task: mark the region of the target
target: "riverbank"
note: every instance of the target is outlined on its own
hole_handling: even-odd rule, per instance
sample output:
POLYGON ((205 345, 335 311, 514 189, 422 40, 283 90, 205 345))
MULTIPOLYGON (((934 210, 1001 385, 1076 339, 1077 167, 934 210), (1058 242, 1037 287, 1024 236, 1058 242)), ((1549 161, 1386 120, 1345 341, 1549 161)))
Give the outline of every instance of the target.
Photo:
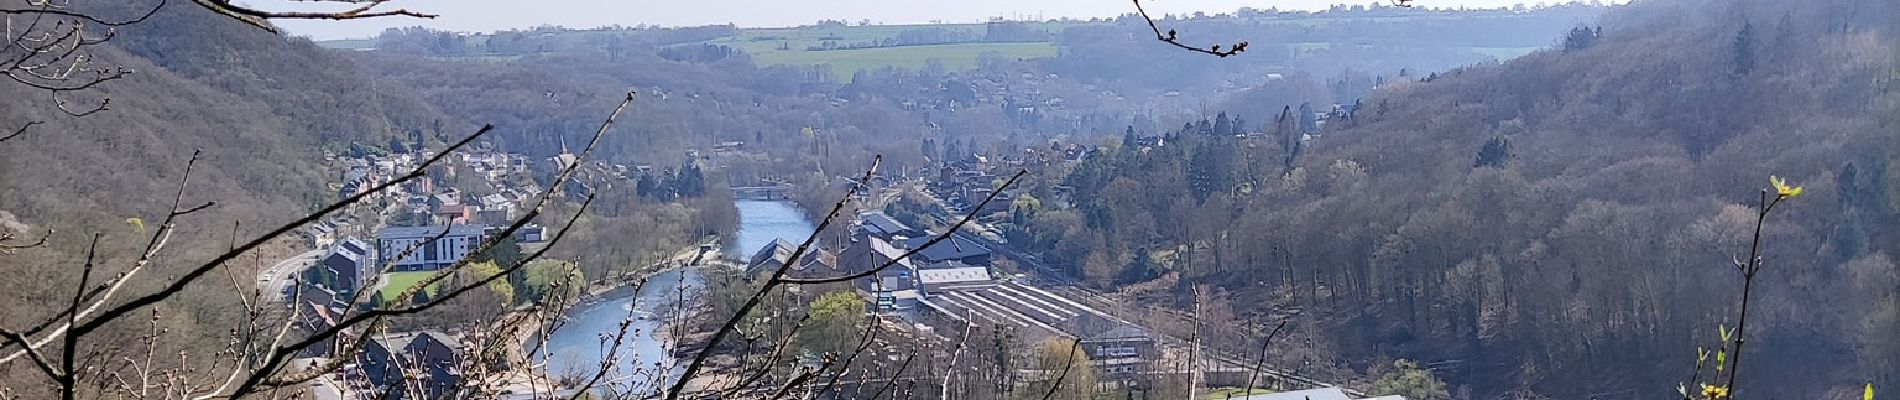
MULTIPOLYGON (((549 377, 580 376, 591 378, 604 364, 613 369, 603 384, 618 390, 656 390, 668 380, 656 378, 680 374, 681 361, 696 356, 711 336, 713 300, 705 294, 710 281, 726 275, 720 272, 741 269, 745 258, 774 240, 802 241, 816 228, 791 202, 742 200, 734 202, 742 217, 740 227, 729 246, 702 245, 683 250, 651 265, 588 283, 577 301, 563 315, 552 333, 545 326, 523 327, 534 335, 520 338, 525 347, 541 347, 532 359, 532 375, 553 383, 549 377), (621 346, 610 353, 602 343, 621 331, 624 321, 626 332, 621 346)), ((709 368, 689 382, 689 391, 706 384, 708 377, 719 376, 718 368, 709 368)), ((571 381, 561 387, 573 388, 579 383, 571 381)))

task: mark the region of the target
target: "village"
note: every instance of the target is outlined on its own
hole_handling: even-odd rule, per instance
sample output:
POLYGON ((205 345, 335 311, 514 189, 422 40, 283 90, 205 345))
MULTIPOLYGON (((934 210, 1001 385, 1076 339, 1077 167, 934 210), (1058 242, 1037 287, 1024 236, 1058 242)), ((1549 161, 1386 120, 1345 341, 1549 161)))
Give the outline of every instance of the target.
MULTIPOLYGON (((1053 143, 1014 151, 956 153, 919 170, 876 176, 864 200, 912 194, 930 199, 932 223, 939 225, 967 214, 978 215, 965 229, 943 236, 902 222, 880 210, 868 210, 851 217, 848 238, 818 242, 818 247, 789 267, 792 275, 829 276, 860 273, 891 264, 852 285, 877 314, 948 333, 965 324, 1010 327, 1024 333, 1028 343, 1054 338, 1077 339, 1097 373, 1109 384, 1132 385, 1146 375, 1176 374, 1185 369, 1195 344, 1154 332, 1124 318, 1101 298, 1075 286, 1072 280, 1041 266, 1035 255, 1013 250, 991 226, 1007 216, 997 205, 1010 204, 1019 194, 1010 189, 995 194, 1002 171, 1079 163, 1101 149, 1074 143, 1053 143), (977 205, 994 194, 991 207, 977 211, 977 205)), ((362 194, 370 201, 306 228, 302 236, 312 250, 260 271, 259 284, 279 302, 294 299, 300 328, 316 333, 335 325, 339 316, 411 295, 410 301, 425 302, 435 288, 410 289, 433 274, 481 255, 474 252, 524 215, 560 171, 574 164, 577 157, 566 149, 551 158, 503 152, 484 142, 413 179, 377 193, 369 190, 408 172, 437 153, 418 145, 393 144, 387 148, 357 146, 324 158, 341 173, 332 188, 340 199, 362 194)), ((445 388, 461 381, 458 365, 477 325, 454 329, 369 333, 362 356, 317 383, 337 398, 420 377, 445 388)), ((634 184, 655 171, 647 165, 626 166, 594 161, 577 167, 573 181, 552 196, 579 198, 598 188, 634 184)), ((743 271, 755 277, 786 265, 796 245, 782 238, 750 252, 743 271)), ((1195 372, 1211 382, 1245 381, 1249 365, 1239 358, 1201 354, 1221 365, 1195 372)), ((686 152, 695 169, 753 155, 736 140, 719 144, 706 152, 686 152)), ((547 244, 546 227, 527 223, 506 239, 524 252, 547 244)), ((790 188, 777 181, 758 186, 731 188, 739 198, 783 199, 790 188)), ((1263 387, 1281 389, 1332 386, 1276 370, 1263 387)), ((1145 150, 1169 145, 1167 135, 1128 137, 1145 150)), ((1349 118, 1353 105, 1337 105, 1312 117, 1323 120, 1349 118)), ((315 346, 303 356, 314 362, 334 356, 334 346, 315 346)), ((1240 133, 1246 139, 1263 139, 1263 133, 1240 133)))
MULTIPOLYGON (((352 209, 319 222, 301 232, 306 247, 314 249, 259 271, 258 283, 270 301, 288 303, 298 317, 297 327, 311 333, 328 330, 352 311, 371 309, 411 291, 416 303, 426 302, 442 286, 414 287, 447 268, 485 255, 474 253, 491 239, 511 243, 518 253, 537 249, 549 240, 547 228, 530 222, 517 228, 506 239, 497 237, 526 215, 559 172, 575 164, 577 157, 565 149, 554 157, 534 157, 501 151, 484 141, 471 150, 456 153, 418 177, 378 192, 371 189, 411 172, 437 152, 396 142, 388 149, 354 145, 349 151, 323 156, 340 174, 331 187, 339 199, 363 194, 367 199, 352 209)), ((453 329, 385 332, 349 332, 366 338, 356 359, 344 361, 339 372, 315 380, 319 399, 352 399, 400 386, 406 379, 422 379, 435 389, 461 384, 461 362, 476 333, 486 328, 470 323, 453 329)), ((631 184, 651 167, 590 162, 575 168, 573 179, 552 197, 582 197, 592 188, 631 184)), ((302 365, 315 365, 339 354, 333 338, 300 354, 302 365)), ((527 377, 511 376, 502 382, 483 382, 490 385, 522 385, 527 377)))
MULTIPOLYGON (((792 277, 809 278, 875 273, 852 282, 851 288, 880 316, 924 327, 945 342, 965 324, 1006 327, 1025 334, 1023 342, 1035 343, 1050 339, 1076 340, 1103 384, 1127 389, 1150 377, 1190 373, 1210 386, 1238 386, 1260 379, 1259 389, 1281 392, 1269 394, 1228 394, 1229 399, 1274 400, 1326 399, 1341 400, 1368 398, 1362 393, 1278 369, 1259 370, 1243 356, 1207 353, 1189 338, 1169 337, 1120 316, 1124 308, 1041 265, 1036 256, 1013 249, 992 226, 1008 217, 1008 205, 1020 194, 1010 187, 996 193, 1006 171, 1042 168, 1058 163, 1077 163, 1098 152, 1097 148, 1053 142, 1047 147, 950 157, 920 171, 875 176, 870 186, 880 193, 862 196, 868 200, 914 195, 929 199, 929 214, 912 218, 941 227, 973 213, 972 221, 955 232, 934 232, 907 224, 875 206, 850 217, 849 237, 815 241, 815 248, 793 261, 798 244, 786 239, 771 242, 747 259, 746 275, 760 278, 784 267, 792 277), (977 208, 991 196, 989 207, 977 208)), ((1338 105, 1312 116, 1320 121, 1349 119, 1357 105, 1338 105)), ((1132 145, 1147 149, 1168 146, 1166 135, 1136 136, 1132 145)), ((1248 140, 1272 139, 1255 131, 1239 135, 1248 140)), ((762 194, 773 193, 771 186, 745 189, 762 194)), ((1316 136, 1304 133, 1300 141, 1316 140, 1316 136)), ((1403 397, 1386 396, 1375 399, 1397 400, 1403 397)))

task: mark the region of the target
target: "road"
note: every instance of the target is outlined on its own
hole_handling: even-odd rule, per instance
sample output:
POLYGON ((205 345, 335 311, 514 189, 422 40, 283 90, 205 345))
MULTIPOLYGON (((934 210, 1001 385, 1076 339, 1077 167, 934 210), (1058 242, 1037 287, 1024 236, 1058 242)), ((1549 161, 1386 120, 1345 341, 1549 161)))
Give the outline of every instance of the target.
POLYGON ((269 267, 259 270, 257 278, 258 287, 262 292, 263 299, 269 302, 283 302, 286 288, 295 281, 295 274, 299 273, 314 263, 324 254, 324 250, 311 250, 281 261, 269 267))

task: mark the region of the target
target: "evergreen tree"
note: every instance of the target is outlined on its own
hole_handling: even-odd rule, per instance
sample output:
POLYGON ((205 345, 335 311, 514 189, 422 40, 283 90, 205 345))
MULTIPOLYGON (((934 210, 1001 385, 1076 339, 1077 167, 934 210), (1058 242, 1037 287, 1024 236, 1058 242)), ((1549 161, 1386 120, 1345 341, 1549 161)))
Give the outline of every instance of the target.
POLYGON ((643 198, 650 199, 656 197, 660 183, 650 174, 642 174, 637 181, 635 189, 637 195, 643 198))
POLYGON ((1600 37, 1600 26, 1594 30, 1588 27, 1578 26, 1569 31, 1564 40, 1564 51, 1569 52, 1583 49, 1594 45, 1600 37))
POLYGON ((944 152, 944 159, 947 161, 957 161, 962 160, 968 155, 963 152, 963 146, 958 140, 950 140, 946 146, 944 152))
POLYGON ((1200 143, 1189 158, 1187 176, 1189 187, 1197 202, 1205 202, 1210 196, 1227 191, 1233 186, 1233 161, 1236 157, 1232 135, 1214 138, 1200 143))
POLYGON ((706 191, 706 186, 703 171, 695 164, 689 164, 682 168, 676 187, 677 194, 681 197, 699 197, 704 195, 706 191))
POLYGON ((1212 125, 1212 134, 1222 136, 1231 136, 1233 133, 1233 125, 1226 112, 1223 111, 1218 113, 1212 125))
POLYGON ((1798 34, 1791 13, 1784 12, 1781 20, 1779 21, 1771 47, 1771 57, 1780 62, 1788 62, 1787 58, 1792 55, 1799 46, 1796 42, 1798 34))
POLYGON ((1291 106, 1283 107, 1283 111, 1278 120, 1275 134, 1282 138, 1283 162, 1284 171, 1291 171, 1302 148, 1303 144, 1302 138, 1303 134, 1299 131, 1297 119, 1292 113, 1291 106))
POLYGON ((521 262, 523 255, 520 247, 516 240, 513 236, 501 237, 498 242, 487 251, 479 255, 476 260, 478 262, 487 262, 504 267, 509 267, 521 262))
POLYGON ((1298 125, 1300 132, 1305 133, 1318 132, 1318 121, 1313 108, 1310 103, 1303 103, 1300 106, 1298 112, 1298 125))
POLYGON ((1507 139, 1501 136, 1497 136, 1487 141, 1477 153, 1475 165, 1479 167, 1495 167, 1502 166, 1511 157, 1510 150, 1510 145, 1507 139))
POLYGON ((399 137, 394 137, 390 139, 389 148, 391 152, 399 154, 405 154, 410 152, 409 146, 399 137))
POLYGON ((1757 61, 1755 53, 1756 41, 1756 33, 1752 23, 1744 22, 1742 29, 1737 35, 1734 45, 1734 72, 1739 75, 1748 75, 1754 70, 1757 61))

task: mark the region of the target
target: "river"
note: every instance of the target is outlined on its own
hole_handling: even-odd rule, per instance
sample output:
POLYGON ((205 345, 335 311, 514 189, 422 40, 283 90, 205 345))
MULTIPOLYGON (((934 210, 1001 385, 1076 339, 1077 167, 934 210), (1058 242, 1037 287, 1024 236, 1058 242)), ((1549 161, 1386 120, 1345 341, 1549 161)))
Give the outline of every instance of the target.
POLYGON ((745 260, 750 258, 752 254, 776 239, 783 239, 796 244, 810 236, 815 230, 815 226, 794 203, 783 201, 767 201, 739 200, 734 202, 740 214, 740 227, 734 245, 726 247, 726 256, 736 260, 745 260))
MULTIPOLYGON (((629 338, 618 353, 624 361, 612 376, 638 376, 636 382, 651 381, 655 365, 666 365, 668 370, 677 371, 668 355, 664 339, 672 336, 670 332, 659 332, 663 327, 659 318, 670 318, 682 298, 679 286, 686 285, 685 300, 690 301, 705 284, 697 268, 664 271, 655 275, 633 296, 624 295, 603 300, 573 311, 567 324, 549 338, 548 347, 551 351, 548 372, 557 376, 590 376, 597 368, 619 323, 631 314, 637 319, 630 326, 629 338)), ((739 200, 735 202, 740 217, 735 244, 726 247, 726 257, 742 260, 777 238, 797 242, 811 234, 816 228, 792 202, 739 200)), ((633 385, 632 389, 645 391, 644 385, 633 385)), ((628 383, 620 382, 613 386, 628 388, 628 383)))

